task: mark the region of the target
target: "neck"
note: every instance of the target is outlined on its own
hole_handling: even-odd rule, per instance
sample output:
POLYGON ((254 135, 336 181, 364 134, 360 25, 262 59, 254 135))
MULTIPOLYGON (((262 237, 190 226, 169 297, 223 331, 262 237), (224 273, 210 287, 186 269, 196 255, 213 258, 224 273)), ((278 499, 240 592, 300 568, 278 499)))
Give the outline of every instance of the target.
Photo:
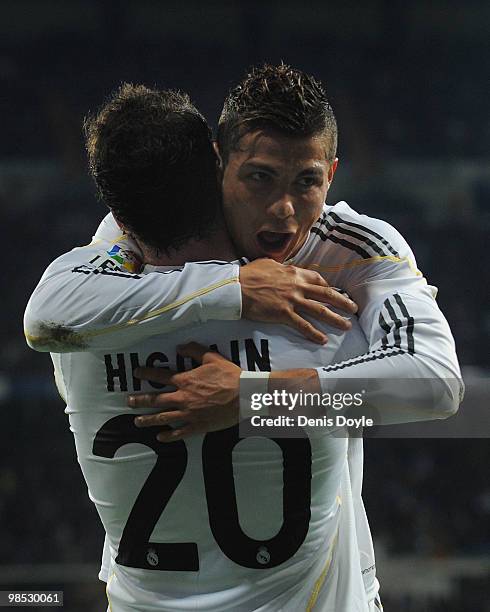
POLYGON ((236 258, 236 253, 227 232, 224 228, 219 228, 208 238, 200 240, 195 239, 191 239, 183 246, 178 250, 172 250, 168 252, 161 252, 149 247, 139 240, 137 240, 139 246, 144 256, 144 263, 157 266, 183 265, 189 262, 216 259, 225 261, 229 261, 236 258))

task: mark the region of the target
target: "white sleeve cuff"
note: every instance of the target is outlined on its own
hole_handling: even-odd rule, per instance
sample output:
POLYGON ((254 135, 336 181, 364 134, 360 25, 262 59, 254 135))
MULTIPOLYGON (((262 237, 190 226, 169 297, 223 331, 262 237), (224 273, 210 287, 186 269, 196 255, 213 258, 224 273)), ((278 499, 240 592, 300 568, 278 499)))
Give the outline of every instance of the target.
MULTIPOLYGON (((240 408, 240 418, 245 419, 249 418, 255 414, 257 409, 253 409, 251 403, 251 393, 263 395, 268 393, 268 382, 271 372, 242 371, 240 378, 240 392, 239 396, 240 408)), ((268 416, 269 412, 267 407, 262 405, 260 409, 260 416, 268 416)))

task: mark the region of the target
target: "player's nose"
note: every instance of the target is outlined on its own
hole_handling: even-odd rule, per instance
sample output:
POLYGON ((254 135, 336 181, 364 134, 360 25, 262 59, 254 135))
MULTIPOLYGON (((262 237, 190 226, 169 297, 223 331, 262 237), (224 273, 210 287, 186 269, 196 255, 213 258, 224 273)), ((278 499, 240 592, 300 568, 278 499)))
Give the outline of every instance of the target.
POLYGON ((280 196, 281 197, 276 198, 269 208, 268 212, 273 216, 279 219, 283 220, 295 215, 295 210, 294 203, 292 198, 289 194, 285 193, 280 196))

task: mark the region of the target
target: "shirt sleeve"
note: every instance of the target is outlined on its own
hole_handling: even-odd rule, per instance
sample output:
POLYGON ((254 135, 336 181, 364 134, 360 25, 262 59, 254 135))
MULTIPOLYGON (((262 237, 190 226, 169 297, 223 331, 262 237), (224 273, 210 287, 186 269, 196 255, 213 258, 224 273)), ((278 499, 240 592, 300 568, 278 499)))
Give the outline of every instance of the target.
POLYGON ((241 317, 241 296, 238 265, 226 262, 190 263, 179 269, 141 273, 140 255, 134 243, 119 230, 111 216, 103 221, 90 245, 74 249, 55 260, 46 270, 28 303, 24 317, 25 336, 30 347, 38 351, 67 352, 123 348, 139 340, 159 333, 171 331, 209 320, 235 320, 241 317))
POLYGON ((330 227, 323 227, 325 240, 318 240, 317 259, 321 264, 310 266, 323 272, 331 283, 346 290, 359 306, 359 321, 368 341, 369 351, 355 358, 317 369, 323 392, 361 385, 376 414, 378 423, 388 424, 448 417, 456 412, 464 393, 464 389, 454 341, 448 324, 436 302, 437 289, 429 285, 417 267, 414 255, 403 237, 387 223, 360 215, 345 206, 341 214, 330 217, 330 227), (342 258, 333 262, 328 252, 330 243, 329 236, 335 239, 335 253, 342 258))

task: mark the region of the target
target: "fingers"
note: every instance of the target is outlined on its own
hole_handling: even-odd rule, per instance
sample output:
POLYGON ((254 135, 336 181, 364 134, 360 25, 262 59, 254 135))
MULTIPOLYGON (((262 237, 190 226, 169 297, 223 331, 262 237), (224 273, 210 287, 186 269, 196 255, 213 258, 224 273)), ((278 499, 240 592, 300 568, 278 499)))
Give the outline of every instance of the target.
POLYGON ((180 355, 184 357, 189 357, 200 364, 202 364, 204 354, 210 350, 209 348, 196 342, 189 342, 189 343, 177 346, 177 350, 180 355))
POLYGON ((284 321, 284 323, 296 329, 308 339, 318 344, 322 345, 327 343, 328 339, 326 335, 318 330, 309 322, 296 313, 292 311, 289 316, 289 320, 284 321))
POLYGON ((178 373, 174 371, 167 368, 157 368, 143 367, 139 367, 134 370, 134 375, 138 378, 143 380, 147 380, 164 384, 172 384, 172 380, 173 376, 177 375, 178 373))
POLYGON ((138 416, 134 420, 135 426, 140 427, 167 426, 178 421, 185 420, 187 413, 180 410, 171 411, 155 414, 138 416))
POLYGON ((163 408, 174 407, 180 403, 183 400, 181 391, 176 391, 171 393, 148 393, 129 395, 127 399, 128 406, 135 408, 163 408))
POLYGON ((189 415, 183 411, 170 411, 157 414, 140 416, 135 418, 135 425, 140 428, 159 426, 167 428, 158 433, 157 438, 160 442, 172 442, 200 433, 196 426, 188 423, 173 430, 170 426, 172 423, 181 422, 189 415))
POLYGON ((358 308, 357 304, 350 299, 333 288, 329 287, 322 287, 311 285, 305 289, 304 293, 307 298, 329 304, 349 313, 354 314, 357 312, 358 308))
POLYGON ((185 357, 189 357, 200 364, 217 359, 224 359, 217 352, 213 351, 207 346, 202 345, 196 342, 190 342, 183 345, 178 346, 178 352, 181 356, 185 357))
POLYGON ((345 331, 351 329, 352 324, 349 320, 334 312, 322 304, 313 300, 304 300, 298 307, 304 312, 318 320, 345 331))
POLYGON ((160 442, 167 443, 174 442, 188 437, 200 433, 200 432, 190 425, 187 425, 180 428, 167 431, 163 431, 158 434, 157 438, 160 442))
POLYGON ((329 287, 329 283, 317 272, 306 269, 299 269, 303 277, 307 283, 320 287, 329 287))
POLYGON ((352 314, 356 313, 358 309, 357 305, 350 299, 329 285, 329 283, 317 272, 305 269, 299 269, 298 273, 307 284, 302 289, 305 297, 327 303, 352 314))

